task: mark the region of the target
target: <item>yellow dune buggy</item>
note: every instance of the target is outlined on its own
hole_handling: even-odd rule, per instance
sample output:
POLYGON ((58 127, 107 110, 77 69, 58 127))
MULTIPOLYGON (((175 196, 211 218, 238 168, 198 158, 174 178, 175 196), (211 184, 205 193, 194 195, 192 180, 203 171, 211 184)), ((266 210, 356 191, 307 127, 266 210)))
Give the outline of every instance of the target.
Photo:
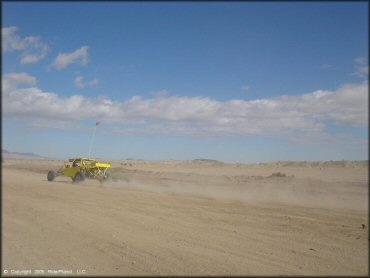
POLYGON ((112 165, 108 163, 101 163, 95 159, 85 158, 72 158, 65 162, 63 167, 56 171, 49 171, 47 175, 48 181, 52 181, 58 176, 62 176, 71 177, 73 182, 77 183, 84 180, 86 178, 99 180, 100 182, 109 181, 111 178, 110 174, 108 170, 112 165))

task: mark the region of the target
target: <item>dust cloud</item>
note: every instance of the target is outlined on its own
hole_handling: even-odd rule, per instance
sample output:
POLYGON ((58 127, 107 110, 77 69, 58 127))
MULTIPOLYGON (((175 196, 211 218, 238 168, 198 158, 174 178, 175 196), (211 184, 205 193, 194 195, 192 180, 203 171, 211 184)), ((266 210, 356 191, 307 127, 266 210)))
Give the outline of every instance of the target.
POLYGON ((294 205, 317 208, 341 208, 363 210, 367 209, 367 195, 361 194, 368 189, 360 184, 353 186, 348 190, 346 184, 337 183, 333 183, 290 178, 262 179, 259 181, 253 181, 249 183, 239 184, 226 183, 222 184, 218 183, 212 184, 206 181, 201 181, 193 183, 172 180, 164 182, 159 181, 157 182, 144 181, 134 178, 129 179, 117 179, 102 184, 101 186, 125 189, 187 196, 214 199, 220 201, 234 201, 252 204, 261 204, 261 203, 294 205))

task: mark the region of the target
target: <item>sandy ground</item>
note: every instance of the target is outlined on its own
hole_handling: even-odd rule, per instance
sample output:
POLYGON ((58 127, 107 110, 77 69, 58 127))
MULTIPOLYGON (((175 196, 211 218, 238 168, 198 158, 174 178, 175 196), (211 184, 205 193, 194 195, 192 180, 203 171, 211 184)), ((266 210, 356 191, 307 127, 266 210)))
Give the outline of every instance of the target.
POLYGON ((112 182, 101 186, 96 180, 72 185, 70 178, 58 177, 53 183, 46 180, 47 169, 58 169, 62 161, 9 159, 5 158, 2 165, 2 271, 15 275, 28 270, 35 275, 35 270, 50 271, 65 270, 68 275, 82 273, 89 275, 368 275, 368 163, 354 162, 299 163, 284 162, 265 164, 227 164, 211 161, 169 161, 153 162, 129 160, 123 161, 113 161, 112 182), (286 177, 270 177, 271 173, 283 172, 286 177))

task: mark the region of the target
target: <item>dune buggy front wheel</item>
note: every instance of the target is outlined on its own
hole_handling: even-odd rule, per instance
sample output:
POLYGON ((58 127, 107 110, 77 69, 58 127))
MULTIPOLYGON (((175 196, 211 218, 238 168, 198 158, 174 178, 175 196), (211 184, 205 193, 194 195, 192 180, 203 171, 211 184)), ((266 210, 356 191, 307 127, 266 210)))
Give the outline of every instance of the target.
POLYGON ((72 179, 72 180, 74 183, 78 183, 85 180, 85 174, 80 172, 76 174, 72 179))
POLYGON ((49 181, 53 181, 55 179, 56 175, 54 171, 49 171, 47 175, 48 182, 49 181))

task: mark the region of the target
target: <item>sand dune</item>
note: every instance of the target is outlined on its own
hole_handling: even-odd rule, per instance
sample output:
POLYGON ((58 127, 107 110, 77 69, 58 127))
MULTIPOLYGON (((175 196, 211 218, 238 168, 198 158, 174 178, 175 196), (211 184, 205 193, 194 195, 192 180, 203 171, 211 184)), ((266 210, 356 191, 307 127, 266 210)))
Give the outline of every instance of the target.
POLYGON ((368 275, 368 179, 367 162, 340 161, 336 162, 278 162, 262 164, 229 164, 211 160, 181 161, 171 160, 155 162, 136 160, 113 161, 113 182, 102 185, 95 181, 72 184, 69 178, 59 177, 53 182, 46 181, 47 170, 58 168, 63 162, 56 160, 5 158, 2 165, 3 175, 3 270, 68 270, 75 274, 80 270, 85 270, 87 275, 368 275), (285 176, 272 176, 282 172, 285 176))

